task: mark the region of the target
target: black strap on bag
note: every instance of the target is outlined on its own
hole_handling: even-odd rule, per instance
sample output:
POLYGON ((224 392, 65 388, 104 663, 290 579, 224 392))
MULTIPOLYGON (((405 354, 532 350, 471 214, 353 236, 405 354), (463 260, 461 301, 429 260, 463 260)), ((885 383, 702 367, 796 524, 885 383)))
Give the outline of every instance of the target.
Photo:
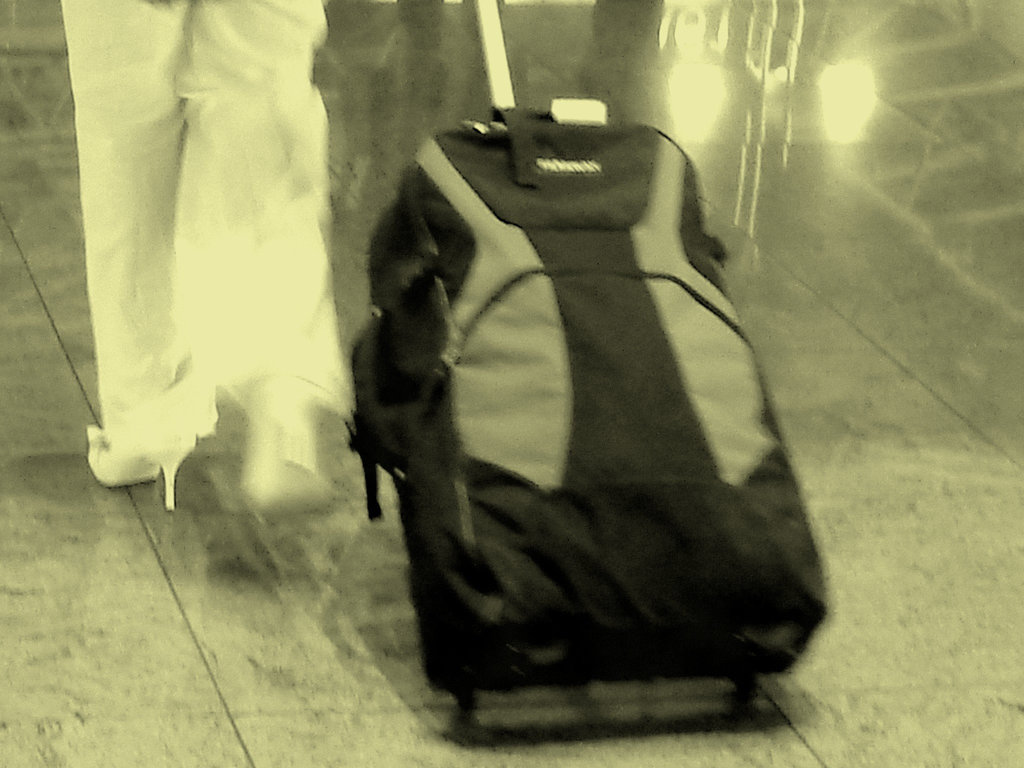
MULTIPOLYGON (((456 363, 461 341, 461 336, 455 321, 444 280, 438 275, 434 275, 430 281, 430 297, 444 323, 444 342, 431 369, 417 384, 418 394, 414 396, 410 408, 405 410, 405 418, 414 418, 431 407, 439 391, 450 378, 452 369, 456 363)), ((379 482, 378 467, 383 466, 392 476, 401 476, 402 472, 395 465, 409 456, 387 458, 389 452, 373 442, 374 431, 358 411, 348 426, 350 448, 359 455, 362 466, 367 502, 367 512, 370 520, 380 519, 383 513, 379 500, 379 482)), ((377 344, 380 340, 381 324, 376 324, 376 333, 371 333, 368 343, 377 344)))
POLYGON ((379 500, 379 488, 378 465, 372 454, 372 450, 367 440, 368 430, 357 412, 352 422, 347 425, 349 433, 349 448, 358 455, 361 462, 366 495, 368 519, 377 520, 381 518, 383 513, 379 500))
POLYGON ((518 185, 532 188, 540 185, 535 163, 537 154, 531 134, 526 128, 526 120, 517 109, 502 26, 501 11, 497 0, 476 0, 476 15, 493 111, 497 121, 506 127, 509 144, 513 174, 518 185))

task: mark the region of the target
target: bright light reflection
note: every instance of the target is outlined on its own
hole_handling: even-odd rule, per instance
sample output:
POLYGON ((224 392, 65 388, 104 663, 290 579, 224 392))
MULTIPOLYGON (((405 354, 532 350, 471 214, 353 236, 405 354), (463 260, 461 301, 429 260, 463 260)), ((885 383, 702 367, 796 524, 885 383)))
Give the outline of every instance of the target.
POLYGON ((707 23, 706 15, 701 8, 684 12, 677 17, 674 34, 676 48, 680 51, 694 51, 703 49, 707 23))
POLYGON ((863 62, 849 61, 827 66, 822 72, 819 82, 825 131, 831 140, 840 143, 852 142, 860 137, 877 104, 877 93, 874 75, 869 66, 863 62))
POLYGON ((706 140, 717 122, 726 98, 726 81, 721 68, 709 62, 697 61, 679 61, 674 65, 668 78, 669 100, 673 129, 680 139, 693 141, 706 140))

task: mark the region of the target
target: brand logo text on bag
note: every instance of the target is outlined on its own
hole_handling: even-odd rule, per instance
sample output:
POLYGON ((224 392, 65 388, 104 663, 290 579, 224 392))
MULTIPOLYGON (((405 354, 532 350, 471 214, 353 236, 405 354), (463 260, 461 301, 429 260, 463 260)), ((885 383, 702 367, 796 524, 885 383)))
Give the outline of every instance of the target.
POLYGON ((542 157, 536 159, 537 168, 544 173, 589 175, 587 174, 599 174, 603 172, 602 164, 596 160, 591 159, 573 160, 560 158, 542 157))

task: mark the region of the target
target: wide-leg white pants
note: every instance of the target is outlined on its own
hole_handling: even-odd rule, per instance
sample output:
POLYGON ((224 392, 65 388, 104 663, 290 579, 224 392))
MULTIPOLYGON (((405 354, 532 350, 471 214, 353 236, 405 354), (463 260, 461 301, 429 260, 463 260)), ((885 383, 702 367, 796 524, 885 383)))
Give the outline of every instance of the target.
POLYGON ((327 123, 323 104, 311 80, 312 59, 327 30, 322 0, 181 0, 155 5, 143 0, 62 0, 75 104, 89 296, 97 356, 100 402, 105 428, 130 427, 138 414, 156 412, 200 432, 218 386, 237 387, 274 375, 305 381, 330 405, 346 408, 348 395, 341 362, 326 243, 328 206, 327 123))

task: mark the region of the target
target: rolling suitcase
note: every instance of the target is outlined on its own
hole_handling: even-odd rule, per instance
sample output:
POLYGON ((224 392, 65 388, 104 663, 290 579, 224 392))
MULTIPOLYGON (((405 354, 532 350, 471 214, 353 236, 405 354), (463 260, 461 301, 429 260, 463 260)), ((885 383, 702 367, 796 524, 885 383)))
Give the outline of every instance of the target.
POLYGON ((454 694, 463 710, 473 709, 476 691, 606 681, 709 676, 732 678, 742 699, 753 693, 756 675, 785 671, 800 657, 827 610, 823 567, 753 351, 721 284, 723 246, 705 231, 694 167, 687 155, 666 136, 644 125, 607 126, 592 103, 567 105, 571 120, 516 109, 496 0, 479 0, 477 8, 494 106, 493 120, 444 131, 424 145, 374 232, 369 263, 374 315, 357 343, 353 360, 357 404, 353 445, 363 459, 371 517, 377 516, 377 467, 391 474, 397 493, 425 671, 430 683, 454 694))

